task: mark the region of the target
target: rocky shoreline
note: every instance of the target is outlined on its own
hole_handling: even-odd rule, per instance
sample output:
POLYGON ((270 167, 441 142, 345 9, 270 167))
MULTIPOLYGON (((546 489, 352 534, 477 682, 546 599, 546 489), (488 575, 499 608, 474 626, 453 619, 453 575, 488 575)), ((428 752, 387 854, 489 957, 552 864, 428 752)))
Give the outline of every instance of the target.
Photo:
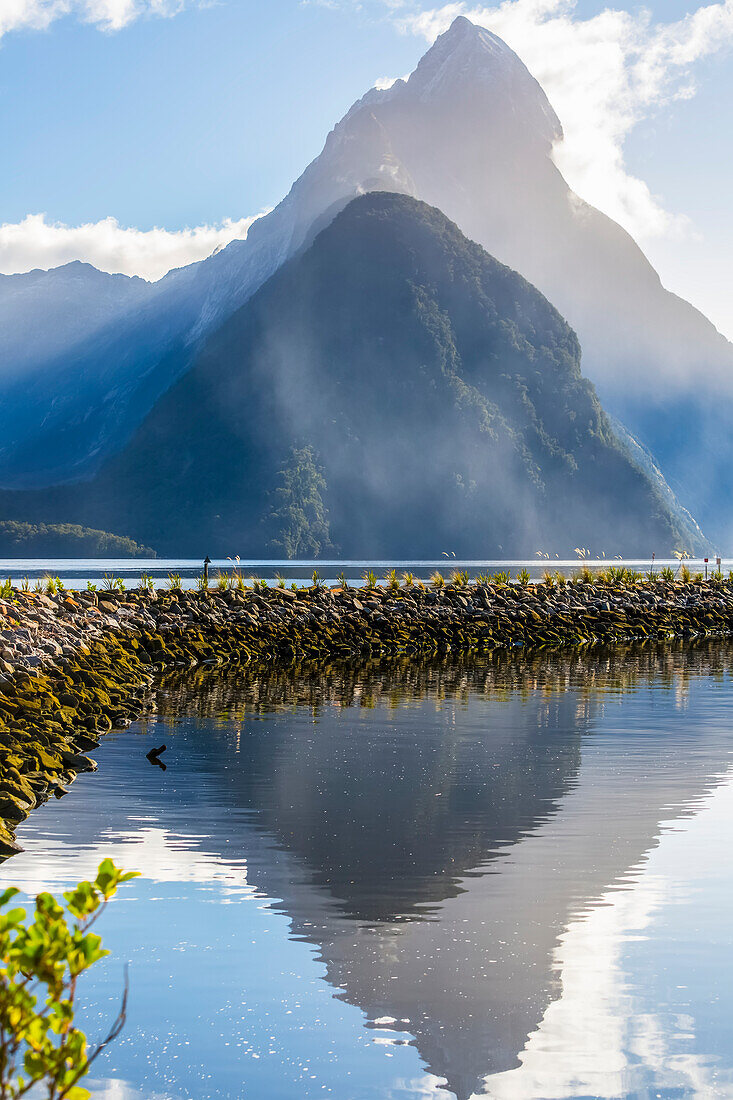
POLYGON ((576 646, 636 639, 685 638, 728 633, 733 629, 733 583, 721 580, 679 582, 657 578, 639 582, 603 583, 584 577, 570 582, 550 581, 527 585, 498 583, 392 584, 370 588, 231 588, 198 591, 164 590, 41 593, 11 590, 0 603, 0 859, 18 850, 13 831, 34 807, 51 796, 61 797, 78 772, 97 767, 85 754, 96 747, 105 731, 128 724, 145 712, 156 675, 164 670, 222 663, 289 667, 305 661, 353 661, 374 657, 423 657, 453 653, 482 653, 502 648, 576 646))

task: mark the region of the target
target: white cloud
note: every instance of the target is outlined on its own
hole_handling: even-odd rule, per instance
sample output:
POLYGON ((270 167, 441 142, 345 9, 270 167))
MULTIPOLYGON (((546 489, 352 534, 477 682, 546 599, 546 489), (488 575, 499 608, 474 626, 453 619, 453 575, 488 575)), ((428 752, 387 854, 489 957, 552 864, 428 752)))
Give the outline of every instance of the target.
POLYGON ((659 197, 652 195, 645 182, 629 173, 624 160, 624 140, 638 123, 669 102, 694 95, 691 69, 699 60, 733 44, 733 0, 703 6, 679 21, 663 24, 653 21, 649 13, 608 8, 588 20, 577 17, 575 0, 506 0, 498 4, 477 6, 467 2, 454 2, 399 18, 399 25, 432 41, 459 13, 497 33, 518 53, 542 85, 563 124, 565 139, 555 148, 555 161, 576 193, 624 225, 636 237, 642 240, 686 229, 686 219, 668 213, 659 197))
POLYGON ((147 16, 168 17, 174 16, 186 6, 187 0, 0 0, 0 37, 9 32, 22 29, 43 30, 59 18, 73 14, 82 21, 96 25, 103 31, 118 31, 139 18, 147 16))
POLYGON ((0 224, 0 273, 11 274, 39 268, 46 269, 75 260, 83 260, 104 271, 138 275, 151 280, 159 279, 168 270, 202 259, 234 239, 245 237, 256 216, 235 220, 227 219, 218 225, 205 225, 174 231, 156 228, 147 231, 122 227, 112 216, 98 222, 75 226, 47 222, 45 214, 32 214, 18 223, 0 224))
POLYGON ((407 81, 411 73, 407 73, 400 77, 384 77, 376 79, 374 86, 377 90, 387 90, 395 84, 399 80, 407 81))

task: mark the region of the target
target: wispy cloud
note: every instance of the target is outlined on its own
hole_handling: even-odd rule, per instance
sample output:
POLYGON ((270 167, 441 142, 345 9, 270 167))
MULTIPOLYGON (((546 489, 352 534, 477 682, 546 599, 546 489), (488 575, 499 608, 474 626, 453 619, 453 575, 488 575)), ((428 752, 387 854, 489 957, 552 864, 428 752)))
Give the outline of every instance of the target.
POLYGON ((169 270, 203 259, 232 240, 245 237, 256 216, 236 220, 228 219, 217 225, 205 225, 174 231, 156 228, 147 231, 123 227, 112 216, 98 222, 75 226, 48 222, 44 214, 29 215, 20 222, 0 224, 0 273, 11 274, 38 268, 47 269, 78 259, 91 263, 101 270, 141 276, 150 280, 158 279, 169 270))
POLYGON ((733 44, 733 0, 702 6, 679 21, 664 23, 655 22, 647 11, 630 12, 609 7, 590 19, 578 17, 576 0, 506 0, 498 4, 478 5, 467 2, 451 2, 435 8, 407 11, 395 15, 399 26, 432 42, 459 13, 499 34, 517 52, 543 86, 564 127, 565 139, 555 149, 556 162, 576 192, 628 228, 640 240, 685 229, 686 220, 667 211, 661 198, 652 194, 645 182, 628 171, 624 155, 624 142, 635 126, 668 103, 695 95, 694 66, 705 58, 733 44))
POLYGON ((186 7, 199 2, 199 0, 0 0, 0 38, 11 31, 24 30, 46 30, 56 19, 72 15, 84 22, 95 25, 101 30, 111 32, 118 31, 138 19, 146 16, 159 17, 172 17, 186 7))
POLYGON ((395 84, 400 79, 406 81, 409 77, 410 73, 406 73, 401 77, 386 77, 378 78, 375 82, 374 87, 379 90, 387 90, 395 84))

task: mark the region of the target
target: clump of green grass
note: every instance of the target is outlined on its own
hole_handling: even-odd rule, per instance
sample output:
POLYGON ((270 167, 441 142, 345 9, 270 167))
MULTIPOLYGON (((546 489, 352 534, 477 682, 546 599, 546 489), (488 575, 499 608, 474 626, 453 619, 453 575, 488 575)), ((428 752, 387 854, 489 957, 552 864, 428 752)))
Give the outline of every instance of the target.
POLYGON ((338 584, 343 590, 349 588, 347 579, 345 573, 342 571, 338 576, 337 581, 338 579, 338 584))
POLYGON ((365 571, 362 575, 366 588, 371 589, 376 589, 379 584, 376 574, 372 571, 365 571))
POLYGON ((666 566, 660 569, 659 576, 663 581, 670 582, 674 582, 674 572, 670 566, 666 566))
MULTIPOLYGON (((644 574, 640 572, 624 566, 610 566, 606 569, 601 571, 596 575, 597 579, 608 585, 617 585, 630 586, 639 583, 644 580, 644 574)), ((657 574, 653 577, 656 581, 657 574)))
POLYGON ((390 590, 395 591, 399 590, 400 586, 400 581, 397 573, 395 569, 391 569, 386 573, 384 578, 387 586, 390 590))
POLYGON ((197 576, 195 581, 196 585, 196 589, 200 592, 208 591, 209 587, 209 578, 202 573, 197 576))
MULTIPOLYGON (((242 590, 245 586, 241 578, 240 565, 240 555, 227 556, 227 560, 233 563, 231 572, 228 576, 227 583, 227 588, 232 591, 236 588, 242 590)), ((250 579, 254 582, 254 578, 250 579)))
POLYGON ((692 578, 691 572, 687 566, 683 564, 680 567, 680 578, 683 583, 689 583, 692 578))
POLYGON ((5 599, 10 599, 12 596, 13 587, 12 580, 9 576, 6 581, 0 586, 0 596, 5 599))
POLYGON ((430 582, 433 587, 437 589, 443 588, 445 583, 445 579, 443 575, 440 571, 435 571, 430 578, 430 582))
POLYGON ((97 585, 92 582, 88 579, 86 587, 87 591, 92 592, 97 592, 97 585))
POLYGON ((110 592, 115 591, 125 592, 125 585, 122 578, 117 578, 111 573, 105 573, 103 579, 103 589, 110 592))
POLYGON ((498 587, 503 587, 509 584, 511 580, 511 576, 509 571, 498 571, 492 575, 492 583, 498 587))
POLYGON ((180 591, 182 588, 182 580, 180 574, 173 572, 168 574, 168 588, 172 591, 180 591))
POLYGON ((415 578, 412 572, 405 571, 402 575, 402 582, 406 588, 413 587, 415 578))
POLYGON ((219 571, 216 579, 217 589, 222 592, 226 591, 229 586, 229 581, 228 574, 225 572, 219 571))
POLYGON ((280 589, 285 589, 286 585, 285 578, 280 575, 276 573, 275 578, 277 582, 277 587, 280 589))
POLYGON ((325 582, 318 572, 318 570, 314 570, 312 576, 312 586, 315 588, 322 588, 325 586, 325 582))
POLYGON ((530 574, 526 568, 523 568, 518 575, 518 580, 521 586, 526 587, 530 584, 530 574))
POLYGON ((551 571, 547 570, 543 574, 543 583, 547 589, 554 589, 557 584, 556 576, 551 571))
POLYGON ((139 586, 140 591, 154 591, 155 586, 153 576, 143 570, 140 577, 139 586))
POLYGON ((450 580, 453 585, 459 587, 466 587, 469 583, 470 579, 468 571, 464 570, 453 570, 450 577, 450 580))
POLYGON ((27 576, 22 579, 21 586, 23 592, 29 592, 31 587, 29 578, 27 576))
POLYGON ((478 573, 475 578, 476 585, 486 586, 490 584, 491 580, 488 574, 484 573, 478 573))

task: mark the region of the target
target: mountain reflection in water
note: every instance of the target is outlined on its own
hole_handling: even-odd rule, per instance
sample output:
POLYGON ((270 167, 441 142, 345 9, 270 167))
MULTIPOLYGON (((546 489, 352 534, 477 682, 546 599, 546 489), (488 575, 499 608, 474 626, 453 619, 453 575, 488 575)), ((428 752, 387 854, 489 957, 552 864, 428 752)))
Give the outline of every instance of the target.
MULTIPOLYGON (((731 881, 719 867, 709 883, 702 873, 733 820, 727 775, 733 743, 729 731, 731 646, 708 641, 697 646, 660 645, 535 655, 505 654, 470 662, 400 663, 261 674, 210 670, 165 679, 154 702, 156 718, 108 738, 97 754, 100 771, 77 782, 67 800, 42 807, 19 832, 27 851, 3 866, 2 876, 28 890, 58 888, 89 872, 103 854, 144 872, 134 899, 121 896, 106 916, 114 959, 132 958, 133 1007, 127 1033, 107 1058, 110 1083, 96 1086, 99 1097, 310 1097, 328 1092, 341 1098, 491 1095, 500 1098, 733 1094, 733 1043, 709 1008, 732 961, 731 936, 711 899, 730 901, 731 881), (336 996, 328 1029, 293 997, 321 1005, 326 989, 336 996), (143 754, 164 741, 168 772, 149 768, 143 754), (149 1051, 153 1003, 161 1013, 155 1057, 149 1051), (704 939, 688 922, 692 913, 707 926, 704 939), (270 1037, 268 1050, 254 1048, 261 1029, 270 1037), (301 1013, 297 1042, 290 1030, 292 1013, 301 1013)), ((106 1019, 119 976, 107 963, 89 1004, 106 1019)))

